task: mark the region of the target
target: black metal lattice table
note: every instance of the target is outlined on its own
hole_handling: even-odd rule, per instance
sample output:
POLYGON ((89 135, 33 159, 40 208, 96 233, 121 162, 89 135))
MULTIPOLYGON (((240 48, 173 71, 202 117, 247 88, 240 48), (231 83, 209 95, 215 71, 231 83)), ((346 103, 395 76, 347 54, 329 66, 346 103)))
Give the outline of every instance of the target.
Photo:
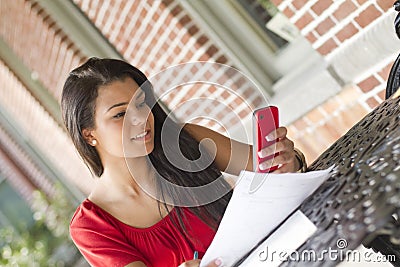
POLYGON ((393 265, 400 266, 400 227, 395 215, 400 216, 400 97, 385 101, 365 117, 338 140, 311 165, 308 170, 314 170, 325 169, 334 164, 336 166, 325 183, 301 205, 300 209, 318 228, 317 232, 297 250, 297 255, 305 255, 311 251, 320 257, 306 261, 302 258, 292 258, 282 264, 282 266, 335 266, 342 260, 350 261, 348 256, 361 244, 379 251, 383 254, 389 255, 393 265), (337 259, 328 258, 326 252, 329 248, 337 250, 337 259), (346 244, 337 244, 338 240, 346 244))

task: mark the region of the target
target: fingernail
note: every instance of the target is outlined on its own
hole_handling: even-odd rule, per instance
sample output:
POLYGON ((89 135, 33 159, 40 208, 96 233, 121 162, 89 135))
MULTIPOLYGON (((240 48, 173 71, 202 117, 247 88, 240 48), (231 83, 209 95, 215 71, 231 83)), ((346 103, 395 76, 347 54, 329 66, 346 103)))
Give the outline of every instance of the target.
POLYGON ((219 258, 217 258, 214 262, 217 266, 221 266, 223 263, 221 259, 219 258))
POLYGON ((264 158, 266 155, 266 153, 262 150, 260 151, 257 152, 257 153, 260 158, 264 158))
POLYGON ((265 163, 263 163, 259 165, 259 169, 261 170, 265 170, 266 168, 265 163))
POLYGON ((266 138, 267 141, 274 141, 275 140, 274 135, 270 134, 271 135, 267 135, 266 138))

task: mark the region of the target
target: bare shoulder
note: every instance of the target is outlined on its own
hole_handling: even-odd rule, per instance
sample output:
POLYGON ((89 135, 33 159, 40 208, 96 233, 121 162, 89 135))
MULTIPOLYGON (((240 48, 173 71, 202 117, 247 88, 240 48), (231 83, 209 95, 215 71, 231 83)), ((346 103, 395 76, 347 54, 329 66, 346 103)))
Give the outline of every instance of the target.
POLYGON ((140 197, 133 197, 126 195, 120 198, 116 197, 107 199, 102 197, 98 193, 92 195, 89 199, 95 203, 98 206, 116 219, 125 224, 138 228, 146 228, 151 226, 157 223, 167 215, 169 211, 164 207, 159 205, 158 201, 151 197, 146 194, 140 197))

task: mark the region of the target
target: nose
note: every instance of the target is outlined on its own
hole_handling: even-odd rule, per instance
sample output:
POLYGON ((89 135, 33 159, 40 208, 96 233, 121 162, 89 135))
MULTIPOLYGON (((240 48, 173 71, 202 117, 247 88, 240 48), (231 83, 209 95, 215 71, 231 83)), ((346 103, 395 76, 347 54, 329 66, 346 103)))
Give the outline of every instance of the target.
POLYGON ((148 115, 149 115, 148 112, 135 109, 133 110, 129 110, 128 118, 131 125, 141 125, 145 123, 146 123, 148 115))
POLYGON ((132 125, 136 125, 134 126, 140 125, 144 123, 144 121, 138 118, 133 118, 130 120, 131 124, 132 125))

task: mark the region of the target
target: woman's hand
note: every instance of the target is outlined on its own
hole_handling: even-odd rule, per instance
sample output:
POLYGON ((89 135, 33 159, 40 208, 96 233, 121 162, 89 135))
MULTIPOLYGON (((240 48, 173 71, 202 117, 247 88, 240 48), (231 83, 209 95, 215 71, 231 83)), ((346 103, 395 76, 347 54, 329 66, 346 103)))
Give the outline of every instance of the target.
POLYGON ((268 156, 274 155, 276 153, 280 153, 272 158, 260 164, 260 169, 264 168, 265 169, 271 166, 280 166, 273 173, 295 172, 300 169, 300 164, 295 155, 294 148, 294 142, 287 138, 287 127, 280 127, 266 136, 267 141, 271 141, 276 140, 275 143, 258 151, 259 157, 264 158, 268 156))
MULTIPOLYGON (((198 259, 196 260, 192 260, 185 262, 178 266, 179 267, 198 267, 200 264, 200 260, 198 259)), ((207 265, 206 267, 217 267, 222 266, 222 261, 219 259, 217 259, 207 265)))

